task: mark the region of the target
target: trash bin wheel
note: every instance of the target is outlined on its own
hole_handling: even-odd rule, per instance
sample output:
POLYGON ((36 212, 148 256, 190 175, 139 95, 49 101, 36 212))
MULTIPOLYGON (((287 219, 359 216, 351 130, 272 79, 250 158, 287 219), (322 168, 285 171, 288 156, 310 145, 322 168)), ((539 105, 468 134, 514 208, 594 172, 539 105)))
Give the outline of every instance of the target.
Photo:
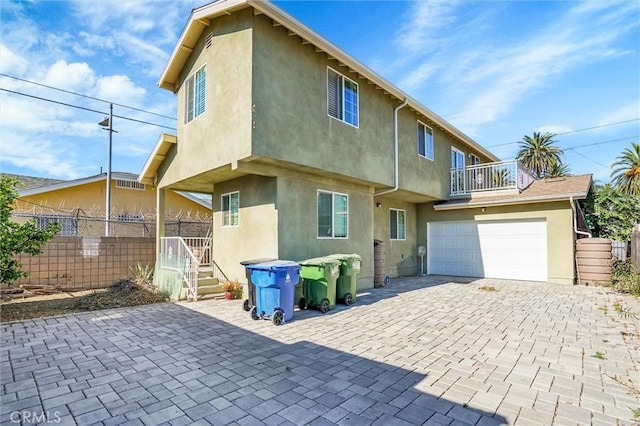
POLYGON ((284 312, 280 309, 276 309, 273 313, 272 317, 272 321, 274 325, 278 326, 284 323, 284 312))
POLYGON ((346 306, 350 306, 353 302, 353 298, 351 293, 346 293, 344 297, 344 303, 346 306))
POLYGON ((250 315, 253 320, 257 320, 260 319, 260 318, 257 312, 257 307, 253 306, 250 311, 250 315))
POLYGON ((244 311, 250 311, 251 307, 248 299, 246 299, 243 304, 243 307, 244 311))
POLYGON ((303 297, 299 299, 298 303, 298 307, 301 311, 302 310, 306 309, 307 305, 306 301, 304 297, 303 297))
POLYGON ((323 299, 319 307, 320 311, 323 313, 324 313, 328 312, 330 307, 330 303, 328 299, 324 298, 326 299, 323 299))

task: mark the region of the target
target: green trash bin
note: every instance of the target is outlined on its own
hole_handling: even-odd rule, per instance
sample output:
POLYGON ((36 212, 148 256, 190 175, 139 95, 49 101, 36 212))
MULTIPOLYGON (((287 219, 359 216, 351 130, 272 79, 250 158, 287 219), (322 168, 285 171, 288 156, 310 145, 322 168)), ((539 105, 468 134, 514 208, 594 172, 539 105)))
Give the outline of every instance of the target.
POLYGON ((357 283, 357 276, 360 272, 361 268, 362 260, 361 256, 357 254, 334 254, 327 257, 341 261, 340 274, 336 286, 336 299, 348 306, 356 301, 357 283))
POLYGON ((335 308, 336 294, 336 282, 340 273, 340 260, 325 257, 319 257, 298 262, 301 266, 300 272, 300 276, 303 280, 303 297, 299 299, 298 308, 303 309, 310 307, 315 307, 324 313, 335 308))

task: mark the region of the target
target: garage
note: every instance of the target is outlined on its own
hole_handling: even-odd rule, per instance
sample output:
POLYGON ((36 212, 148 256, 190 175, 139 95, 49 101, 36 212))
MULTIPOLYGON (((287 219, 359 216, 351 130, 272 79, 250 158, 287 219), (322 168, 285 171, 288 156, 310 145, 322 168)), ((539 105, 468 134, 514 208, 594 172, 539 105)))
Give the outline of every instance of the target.
POLYGON ((543 219, 528 219, 523 220, 436 222, 427 222, 427 270, 429 274, 510 279, 537 281, 548 281, 547 248, 547 222, 543 219))

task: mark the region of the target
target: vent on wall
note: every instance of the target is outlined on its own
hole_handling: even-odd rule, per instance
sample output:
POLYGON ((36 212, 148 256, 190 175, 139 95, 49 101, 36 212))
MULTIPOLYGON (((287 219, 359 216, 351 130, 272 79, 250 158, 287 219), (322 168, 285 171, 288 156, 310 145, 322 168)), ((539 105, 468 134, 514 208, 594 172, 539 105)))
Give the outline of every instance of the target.
POLYGON ((205 43, 205 48, 209 48, 212 44, 213 38, 213 32, 212 32, 207 35, 205 43))
POLYGON ((145 185, 140 183, 136 181, 125 180, 121 179, 117 179, 116 182, 116 187, 119 188, 128 189, 145 190, 145 185))

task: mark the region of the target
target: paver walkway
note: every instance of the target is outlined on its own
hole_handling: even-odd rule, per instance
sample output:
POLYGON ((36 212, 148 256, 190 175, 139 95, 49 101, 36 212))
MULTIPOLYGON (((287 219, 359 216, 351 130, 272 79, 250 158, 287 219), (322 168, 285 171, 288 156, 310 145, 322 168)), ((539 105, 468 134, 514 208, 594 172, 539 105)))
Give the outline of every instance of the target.
POLYGON ((615 313, 614 304, 624 299, 606 289, 496 280, 456 281, 444 276, 392 280, 391 286, 359 295, 357 303, 323 315, 316 311, 296 312, 296 320, 277 328, 268 321, 253 321, 241 308, 242 301, 203 301, 195 303, 174 303, 79 314, 2 325, 1 370, 1 424, 50 424, 107 425, 139 424, 338 425, 465 425, 520 424, 524 425, 633 424, 631 408, 640 408, 638 370, 640 353, 637 323, 615 313), (497 291, 480 290, 482 286, 494 287, 497 291))

